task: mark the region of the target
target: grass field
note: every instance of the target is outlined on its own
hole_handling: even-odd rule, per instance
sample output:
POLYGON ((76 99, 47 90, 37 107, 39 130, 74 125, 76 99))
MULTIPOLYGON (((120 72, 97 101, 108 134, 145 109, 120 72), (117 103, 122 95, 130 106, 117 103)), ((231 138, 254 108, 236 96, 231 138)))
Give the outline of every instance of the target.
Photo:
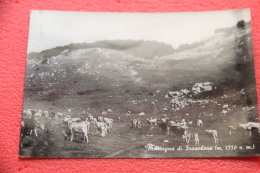
MULTIPOLYGON (((200 105, 187 107, 177 112, 170 111, 166 113, 171 120, 180 120, 183 118, 187 121, 193 121, 193 124, 189 126, 191 132, 197 132, 199 135, 200 144, 196 146, 193 138, 188 146, 193 147, 214 147, 213 151, 185 151, 186 144, 184 139, 180 142, 176 139, 176 135, 170 132, 169 135, 162 134, 161 128, 156 125, 150 125, 146 122, 146 118, 155 117, 157 111, 157 118, 162 115, 160 108, 150 110, 148 103, 142 102, 138 106, 145 112, 151 112, 143 116, 139 116, 137 112, 127 116, 126 111, 122 108, 120 109, 115 106, 112 113, 110 113, 106 116, 114 119, 113 130, 105 137, 95 134, 96 130, 96 126, 91 123, 89 137, 89 144, 83 143, 83 136, 77 136, 77 140, 73 142, 65 139, 61 132, 63 128, 62 122, 63 118, 53 119, 41 118, 45 125, 45 130, 39 130, 39 137, 32 136, 27 136, 24 140, 28 145, 20 149, 20 154, 24 157, 78 158, 161 158, 184 157, 229 157, 255 155, 259 150, 260 139, 259 136, 250 137, 246 131, 244 134, 233 132, 231 137, 226 127, 230 125, 235 126, 239 123, 243 123, 248 121, 249 117, 256 120, 257 116, 257 105, 250 105, 256 108, 248 112, 242 112, 243 103, 235 102, 231 102, 231 100, 235 101, 239 95, 234 91, 230 91, 225 98, 218 96, 214 96, 214 101, 217 101, 219 105, 208 104, 203 106, 200 105), (182 145, 182 151, 149 151, 144 147, 148 144, 152 144, 164 148, 170 148, 174 147, 176 149, 182 145), (213 138, 209 138, 204 129, 214 129, 218 131, 219 144, 215 144, 213 138), (131 128, 131 119, 140 118, 142 122, 142 128, 131 128), (252 146, 253 144, 258 147, 253 150, 238 150, 240 149, 231 150, 235 146, 252 146), (227 115, 221 115, 220 112, 224 104, 228 104, 231 109, 227 115), (197 119, 201 119, 205 125, 201 128, 196 127, 197 119), (215 150, 216 145, 224 150, 215 150), (121 121, 117 121, 117 117, 121 117, 121 121), (226 148, 229 144, 232 148, 226 148)), ((73 106, 72 117, 81 117, 80 112, 88 108, 83 107, 87 102, 83 102, 84 98, 77 96, 75 98, 69 97, 52 103, 38 100, 25 100, 24 108, 31 108, 32 102, 35 107, 44 110, 48 110, 51 108, 54 110, 62 110, 69 105, 73 105, 76 101, 83 104, 76 104, 73 106), (60 102, 67 103, 62 105, 60 102)), ((89 99, 88 104, 93 103, 117 101, 119 99, 100 98, 96 97, 96 99, 89 99)), ((96 112, 101 112, 102 108, 102 104, 98 106, 95 110, 93 106, 89 111, 96 117, 100 115, 96 112)), ((166 98, 158 98, 159 105, 166 98)))

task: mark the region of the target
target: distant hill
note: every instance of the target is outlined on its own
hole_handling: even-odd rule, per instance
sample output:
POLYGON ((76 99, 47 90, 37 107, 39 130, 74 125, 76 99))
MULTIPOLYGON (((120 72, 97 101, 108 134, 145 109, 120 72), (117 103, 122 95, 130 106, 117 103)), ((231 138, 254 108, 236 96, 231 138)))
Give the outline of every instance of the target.
POLYGON ((174 52, 174 48, 170 45, 164 43, 160 43, 155 41, 149 41, 137 40, 139 41, 131 40, 106 40, 102 41, 98 41, 93 43, 73 43, 66 46, 63 46, 50 49, 37 53, 33 52, 28 54, 28 58, 39 57, 47 58, 50 57, 59 55, 62 52, 67 49, 68 50, 88 49, 89 48, 103 48, 122 51, 129 54, 140 57, 149 59, 151 58, 165 56, 173 53, 174 52))
MULTIPOLYGON (((213 40, 217 37, 223 37, 223 40, 225 37, 229 37, 231 36, 237 32, 237 26, 233 26, 233 27, 220 28, 215 30, 215 35, 213 37, 201 40, 193 43, 187 44, 181 44, 176 50, 176 52, 180 52, 186 50, 187 50, 201 46, 212 40, 213 40)), ((246 33, 251 33, 251 22, 247 22, 246 21, 245 26, 246 33)))

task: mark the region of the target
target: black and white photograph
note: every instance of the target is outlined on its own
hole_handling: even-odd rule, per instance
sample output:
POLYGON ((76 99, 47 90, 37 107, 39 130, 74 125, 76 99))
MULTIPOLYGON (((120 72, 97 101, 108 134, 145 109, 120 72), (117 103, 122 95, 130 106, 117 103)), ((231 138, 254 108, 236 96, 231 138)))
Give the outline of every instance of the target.
POLYGON ((77 12, 59 11, 45 11, 35 10, 31 11, 30 18, 23 105, 21 124, 20 146, 19 157, 34 158, 199 158, 232 157, 248 157, 260 155, 260 124, 258 118, 258 110, 251 24, 250 9, 245 9, 220 11, 164 13, 77 12))

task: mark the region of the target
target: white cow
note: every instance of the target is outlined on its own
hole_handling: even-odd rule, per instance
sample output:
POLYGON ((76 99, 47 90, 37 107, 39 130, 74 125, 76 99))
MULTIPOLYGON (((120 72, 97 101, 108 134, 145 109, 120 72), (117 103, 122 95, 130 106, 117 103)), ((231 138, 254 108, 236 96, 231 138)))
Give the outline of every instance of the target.
POLYGON ((46 118, 49 118, 50 114, 49 111, 44 111, 43 114, 46 118))
POLYGON ((132 128, 136 128, 137 126, 137 119, 132 119, 132 128))
POLYGON ((74 135, 76 138, 76 133, 82 133, 83 131, 84 138, 84 142, 88 143, 88 134, 89 126, 89 122, 73 122, 72 120, 68 120, 68 129, 70 130, 71 134, 71 140, 69 141, 74 141, 74 135))
POLYGON ((185 130, 184 137, 186 140, 186 144, 190 144, 189 143, 192 138, 194 138, 195 144, 195 145, 199 145, 199 138, 198 133, 193 133, 186 131, 185 130))
POLYGON ((104 110, 101 114, 102 116, 106 116, 107 114, 106 110, 105 112, 104 110))
POLYGON ((202 127, 203 125, 203 124, 202 120, 198 119, 197 122, 197 127, 202 127))
POLYGON ((152 124, 157 125, 157 117, 153 119, 152 118, 148 119, 147 117, 147 121, 150 125, 154 125, 152 124))
POLYGON ((108 131, 111 131, 113 126, 113 119, 108 118, 104 118, 104 121, 108 128, 107 127, 108 131))
POLYGON ((97 130, 99 134, 103 137, 105 137, 107 134, 107 128, 108 128, 106 124, 103 122, 96 122, 97 130))
POLYGON ((232 135, 232 131, 236 131, 238 129, 234 126, 228 126, 228 130, 230 137, 232 135))
POLYGON ((105 119, 101 116, 100 116, 96 119, 100 122, 103 122, 104 120, 105 119))
POLYGON ((141 121, 138 117, 137 122, 137 128, 141 128, 141 121))
POLYGON ((213 136, 214 140, 214 143, 217 144, 218 142, 218 135, 216 130, 205 130, 206 134, 210 137, 213 136))
POLYGON ((144 116, 145 114, 146 113, 143 112, 139 113, 139 116, 144 116))
POLYGON ((238 127, 239 130, 243 129, 249 132, 249 136, 251 136, 252 135, 251 130, 253 128, 257 128, 258 129, 258 133, 260 133, 260 123, 256 122, 250 122, 243 124, 239 124, 238 127))
POLYGON ((25 110, 23 112, 23 118, 31 119, 33 115, 32 111, 29 109, 25 110))

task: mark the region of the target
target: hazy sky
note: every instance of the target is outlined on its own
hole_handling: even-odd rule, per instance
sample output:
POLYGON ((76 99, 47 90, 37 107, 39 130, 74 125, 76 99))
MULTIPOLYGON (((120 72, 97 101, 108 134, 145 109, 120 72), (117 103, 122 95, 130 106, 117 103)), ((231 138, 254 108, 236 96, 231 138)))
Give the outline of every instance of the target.
POLYGON ((28 52, 38 52, 47 49, 72 43, 91 42, 102 40, 129 39, 136 40, 153 40, 170 44, 176 49, 181 44, 194 42, 213 35, 215 29, 220 28, 234 26, 240 20, 250 21, 250 9, 244 9, 242 10, 206 12, 172 13, 108 13, 72 12, 50 11, 31 11, 29 37, 28 52))

